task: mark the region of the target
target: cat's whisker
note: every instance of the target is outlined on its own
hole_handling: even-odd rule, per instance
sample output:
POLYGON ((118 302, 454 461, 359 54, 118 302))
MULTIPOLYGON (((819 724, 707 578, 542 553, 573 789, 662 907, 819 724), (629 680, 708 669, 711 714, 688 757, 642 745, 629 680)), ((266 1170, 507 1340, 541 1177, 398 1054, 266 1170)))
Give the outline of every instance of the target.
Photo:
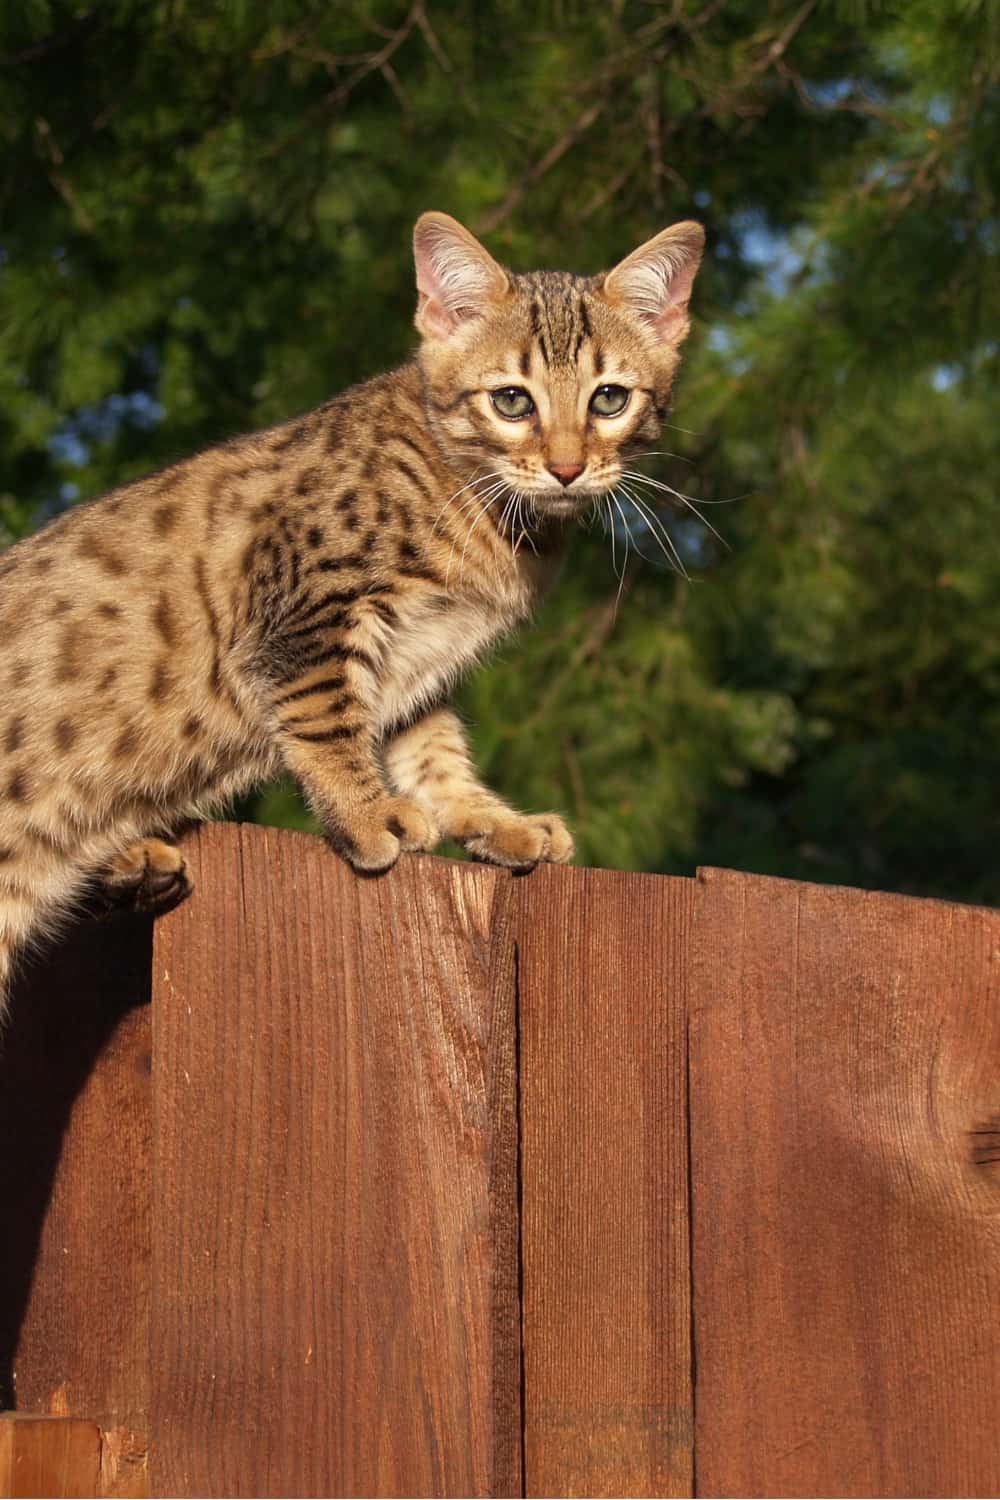
POLYGON ((521 510, 523 498, 522 492, 518 491, 515 497, 515 504, 512 529, 519 529, 519 534, 513 548, 513 557, 516 558, 519 549, 524 537, 523 523, 521 517, 521 510))
POLYGON ((537 548, 530 533, 531 524, 536 524, 536 513, 533 499, 519 491, 518 506, 518 524, 521 528, 517 548, 525 540, 537 557, 537 548), (523 507, 525 500, 527 500, 529 514, 528 521, 525 521, 523 507))
POLYGON ((638 509, 647 525, 652 528, 661 545, 661 551, 667 549, 664 553, 671 568, 690 582, 690 578, 676 544, 662 517, 642 495, 623 485, 633 506, 638 509))
MULTIPOLYGON (((469 549, 469 543, 472 539, 472 534, 483 519, 489 512, 507 488, 507 481, 500 480, 487 490, 487 495, 483 496, 484 502, 468 531, 459 561, 459 584, 465 575, 465 556, 469 549)), ((451 558, 454 554, 454 545, 448 560, 448 574, 451 569, 451 558)), ((496 558, 492 561, 496 568, 496 558)), ((445 576, 445 585, 447 585, 447 576, 445 576)))
MULTIPOLYGON (((485 490, 473 489, 471 495, 466 495, 461 504, 454 507, 453 516, 456 520, 468 511, 482 504, 493 492, 499 480, 493 480, 485 490)), ((451 544, 454 548, 459 544, 460 532, 451 544)), ((441 519, 440 513, 435 523, 435 529, 441 519)), ((486 475, 484 475, 482 483, 486 483, 486 475)))
POLYGON ((636 470, 623 469, 623 475, 628 478, 645 482, 670 494, 683 501, 692 501, 694 497, 689 496, 684 493, 678 491, 664 481, 636 470))
POLYGON ((621 519, 625 535, 625 554, 619 579, 619 584, 615 601, 615 616, 620 605, 628 563, 629 544, 631 539, 631 534, 627 520, 619 502, 616 491, 612 489, 611 498, 621 519))
MULTIPOLYGON (((431 535, 435 534, 445 513, 457 498, 471 487, 475 490, 476 485, 500 477, 500 471, 494 471, 484 474, 475 474, 446 500, 439 511, 431 528, 431 535)), ((471 500, 466 501, 455 511, 456 515, 460 515, 476 497, 476 491, 471 500)))
POLYGON ((607 527, 610 537, 612 556, 612 567, 616 577, 618 577, 616 557, 616 536, 613 515, 611 509, 611 496, 610 492, 601 498, 606 505, 607 527))
POLYGON ((667 450, 647 450, 642 452, 630 453, 626 456, 631 460, 661 456, 665 456, 676 460, 681 461, 693 466, 694 461, 686 456, 667 450))
MULTIPOLYGON (((629 525, 629 530, 632 547, 636 554, 644 560, 655 565, 656 559, 648 557, 638 543, 629 525)), ((623 496, 634 509, 635 507, 635 497, 625 484, 621 483, 616 487, 615 493, 621 492, 623 496)), ((654 533, 654 538, 671 571, 676 571, 673 559, 665 552, 662 540, 658 535, 654 533)), ((649 521, 640 513, 641 517, 649 530, 649 521)))
MULTIPOLYGON (((751 491, 733 497, 712 499, 701 497, 693 497, 675 490, 667 484, 666 488, 677 497, 700 506, 705 505, 726 505, 736 503, 749 498, 751 491)), ((663 481, 657 479, 653 476, 645 474, 634 470, 622 469, 623 476, 644 480, 655 485, 664 485, 663 481)))
POLYGON ((693 499, 663 482, 633 471, 625 471, 626 476, 634 481, 646 484, 679 500, 716 538, 727 551, 731 550, 730 544, 707 518, 702 515, 693 499))
MULTIPOLYGON (((702 497, 695 499, 691 497, 683 497, 690 502, 700 507, 710 505, 730 505, 748 499, 751 491, 734 497, 709 499, 702 497)), ((635 478, 640 477, 646 481, 652 477, 645 475, 639 476, 624 470, 625 477, 635 478)))
MULTIPOLYGON (((486 497, 479 497, 483 502, 479 511, 468 530, 460 561, 459 572, 459 583, 461 583, 464 573, 466 556, 473 533, 506 487, 505 482, 501 481, 492 486, 486 497)), ((456 540, 449 555, 449 560, 445 578, 446 589, 449 582, 452 562, 457 544, 456 540)))
POLYGON ((513 551, 511 547, 511 536, 513 528, 512 518, 516 499, 516 492, 507 485, 508 494, 499 518, 495 523, 498 536, 505 545, 498 548, 495 566, 497 579, 502 581, 501 562, 505 569, 515 566, 513 551))
POLYGON ((504 480, 494 480, 493 484, 483 493, 477 492, 465 501, 455 513, 456 518, 466 511, 471 509, 488 496, 492 498, 501 492, 505 485, 504 480))
POLYGON ((516 497, 516 492, 511 490, 498 523, 498 529, 501 535, 505 536, 509 525, 516 497))
MULTIPOLYGON (((473 491, 481 476, 477 473, 444 501, 436 516, 431 528, 431 535, 435 534, 446 511, 465 491, 472 487, 473 491)), ((464 507, 464 502, 458 511, 459 515, 464 507)))
POLYGON ((594 525, 600 514, 599 507, 600 496, 594 496, 590 507, 588 511, 577 516, 576 522, 579 527, 588 531, 592 530, 594 525))
POLYGON ((524 536, 536 557, 538 553, 531 530, 539 526, 539 515, 535 495, 528 495, 528 526, 524 536))
MULTIPOLYGON (((499 482, 495 480, 484 493, 477 489, 455 510, 454 514, 456 518, 475 506, 482 507, 489 504, 491 499, 498 490, 499 482)), ((453 538, 449 562, 461 539, 461 533, 453 538)))
POLYGON ((515 524, 519 531, 518 538, 514 548, 514 555, 516 558, 517 553, 525 539, 526 535, 526 530, 523 513, 523 509, 525 497, 524 492, 518 491, 515 512, 515 524))
MULTIPOLYGON (((453 511, 453 517, 456 521, 467 512, 472 510, 481 503, 485 497, 477 489, 457 508, 453 511)), ((460 538, 459 536, 455 541, 455 546, 460 538)))
POLYGON ((627 486, 623 484, 621 489, 658 544, 672 571, 678 572, 686 581, 691 581, 676 545, 665 526, 641 497, 637 495, 627 486))

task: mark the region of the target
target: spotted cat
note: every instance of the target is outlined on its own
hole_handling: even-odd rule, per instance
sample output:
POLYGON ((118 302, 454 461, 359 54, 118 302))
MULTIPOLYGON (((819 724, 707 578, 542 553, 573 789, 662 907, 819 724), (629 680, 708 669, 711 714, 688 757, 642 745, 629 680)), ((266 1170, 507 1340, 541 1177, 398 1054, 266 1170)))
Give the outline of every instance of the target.
POLYGON ((460 841, 479 858, 518 868, 572 858, 573 840, 559 815, 518 813, 478 781, 449 693, 461 674, 532 611, 553 577, 570 522, 616 484, 630 452, 656 438, 670 395, 704 234, 692 221, 668 227, 603 276, 509 272, 460 224, 441 213, 426 213, 414 232, 420 346, 415 359, 273 429, 232 440, 69 512, 0 556, 0 1004, 14 956, 102 879, 105 887, 150 908, 176 901, 188 889, 181 853, 155 833, 286 770, 296 778, 334 849, 361 872, 387 871, 403 850, 428 850, 444 837, 460 841))

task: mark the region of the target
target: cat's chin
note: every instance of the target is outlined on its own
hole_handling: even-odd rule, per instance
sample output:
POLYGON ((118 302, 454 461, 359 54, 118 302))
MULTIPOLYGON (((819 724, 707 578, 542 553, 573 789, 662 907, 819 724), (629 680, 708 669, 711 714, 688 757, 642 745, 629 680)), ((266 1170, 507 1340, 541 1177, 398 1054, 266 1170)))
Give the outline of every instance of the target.
POLYGON ((534 494, 531 498, 533 508, 538 515, 546 519, 568 519, 578 514, 594 501, 593 493, 582 492, 578 494, 563 494, 542 492, 534 494))

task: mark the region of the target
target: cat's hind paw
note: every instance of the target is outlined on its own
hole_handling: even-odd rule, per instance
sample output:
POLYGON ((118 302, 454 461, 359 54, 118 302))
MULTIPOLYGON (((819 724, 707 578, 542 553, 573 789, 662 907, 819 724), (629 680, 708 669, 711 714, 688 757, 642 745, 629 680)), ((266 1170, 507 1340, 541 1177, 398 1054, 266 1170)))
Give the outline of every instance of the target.
POLYGON ((520 870, 527 870, 542 862, 569 863, 574 855, 574 841, 563 819, 557 814, 521 815, 513 812, 506 815, 492 817, 489 825, 480 831, 464 833, 459 836, 460 841, 469 852, 480 860, 520 870))
POLYGON ((103 913, 124 909, 159 914, 171 910, 186 898, 193 889, 184 858, 177 845, 151 836, 131 846, 116 857, 108 868, 99 873, 94 905, 103 913))

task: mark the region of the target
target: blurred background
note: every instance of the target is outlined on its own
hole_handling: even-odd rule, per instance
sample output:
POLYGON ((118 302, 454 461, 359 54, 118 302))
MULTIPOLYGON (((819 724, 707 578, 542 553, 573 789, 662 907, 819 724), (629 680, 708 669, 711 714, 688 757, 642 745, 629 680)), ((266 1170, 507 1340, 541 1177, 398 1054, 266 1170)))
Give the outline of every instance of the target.
MULTIPOLYGON (((430 206, 456 214, 513 267, 599 271, 665 224, 692 215, 707 225, 708 247, 672 420, 648 473, 696 503, 649 489, 688 576, 670 570, 641 522, 578 534, 561 585, 537 623, 468 684, 461 698, 486 778, 522 806, 566 812, 586 863, 684 874, 706 864, 1000 904, 1000 613, 998 192, 1000 188, 1000 8, 989 0, 909 0, 897 5, 829 0, 343 0, 4 0, 0 27, 0 547, 69 506, 234 433, 280 420, 405 357, 414 346, 410 235, 414 216, 430 206)), ((265 821, 308 825, 293 789, 278 786, 238 811, 265 821)))

